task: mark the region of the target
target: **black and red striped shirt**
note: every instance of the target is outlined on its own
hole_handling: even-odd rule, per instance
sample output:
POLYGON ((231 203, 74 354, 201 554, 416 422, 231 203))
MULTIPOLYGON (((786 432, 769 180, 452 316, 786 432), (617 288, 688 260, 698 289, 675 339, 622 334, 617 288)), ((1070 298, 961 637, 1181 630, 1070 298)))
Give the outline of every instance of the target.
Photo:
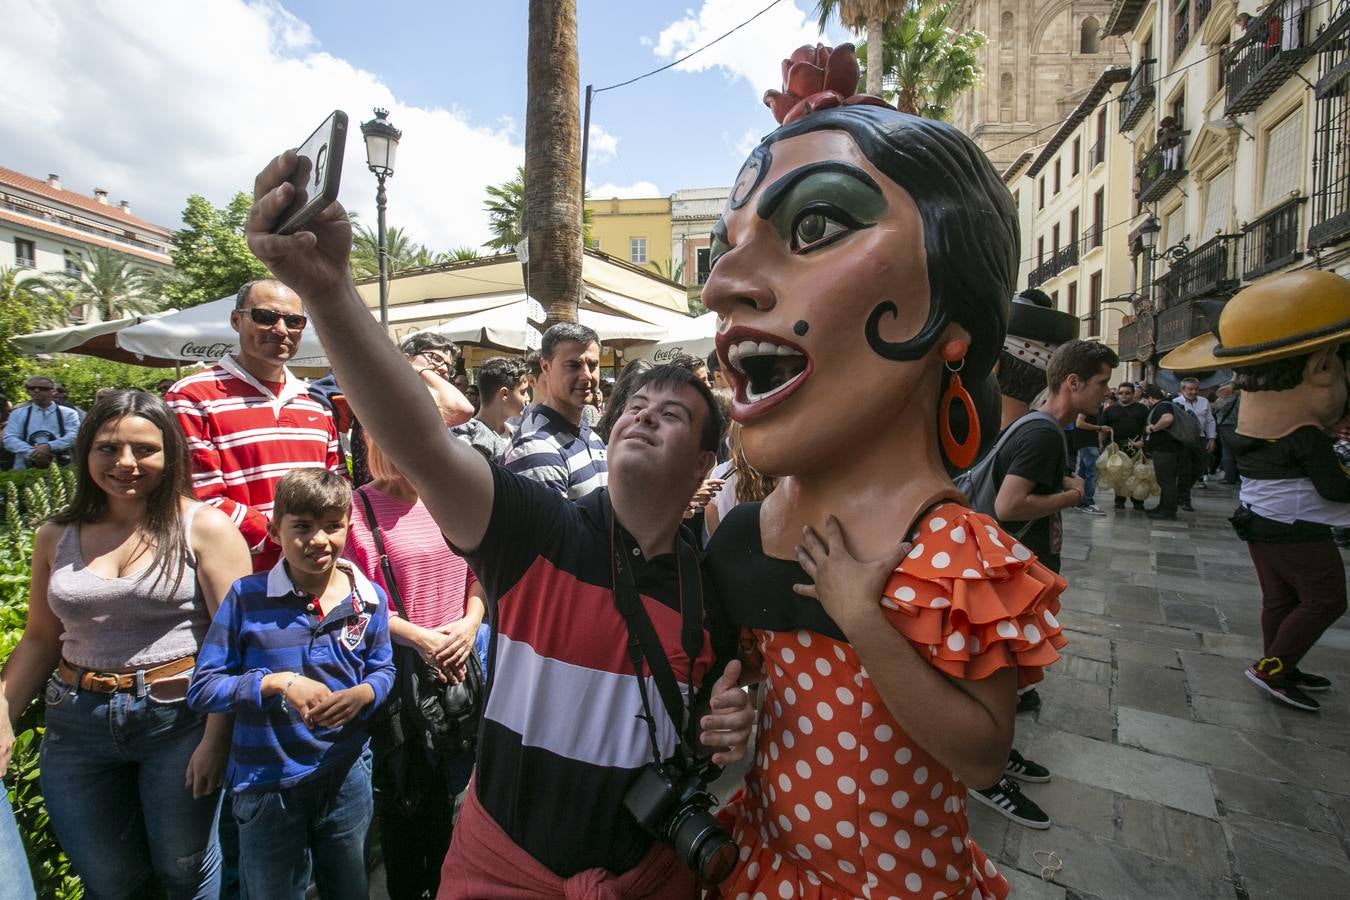
MULTIPOLYGON (((622 797, 640 769, 652 761, 648 728, 638 717, 642 708, 637 679, 627 652, 628 631, 613 598, 609 531, 605 527, 603 490, 573 502, 542 485, 494 466, 494 505, 487 531, 477 551, 464 554, 485 588, 495 616, 489 695, 482 726, 475 781, 480 801, 492 817, 521 848, 562 878, 596 867, 622 874, 640 860, 652 842, 622 806, 622 797)), ((634 548, 639 593, 685 696, 690 663, 680 644, 680 594, 674 553, 644 559, 634 548)), ((708 578, 704 577, 705 641, 692 670, 701 693, 716 678, 736 647, 708 578)), ((648 688, 664 757, 676 748, 675 730, 648 675, 648 688)))

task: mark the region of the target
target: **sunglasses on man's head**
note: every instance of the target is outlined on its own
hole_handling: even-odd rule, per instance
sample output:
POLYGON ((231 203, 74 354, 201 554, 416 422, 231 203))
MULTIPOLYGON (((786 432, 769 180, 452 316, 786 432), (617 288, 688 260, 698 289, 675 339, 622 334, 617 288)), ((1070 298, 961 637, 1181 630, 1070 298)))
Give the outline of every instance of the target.
POLYGON ((284 314, 276 311, 255 307, 247 310, 252 321, 257 324, 269 328, 274 326, 279 320, 283 321, 287 330, 296 331, 302 330, 307 324, 307 317, 300 314, 284 314))

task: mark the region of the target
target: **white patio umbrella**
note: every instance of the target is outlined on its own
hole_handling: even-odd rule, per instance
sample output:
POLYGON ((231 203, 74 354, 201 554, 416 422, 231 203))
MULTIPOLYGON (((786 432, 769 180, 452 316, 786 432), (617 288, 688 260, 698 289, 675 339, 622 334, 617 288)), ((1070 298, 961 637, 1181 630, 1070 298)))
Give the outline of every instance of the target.
POLYGON ((717 319, 716 312, 709 312, 700 316, 688 319, 669 328, 667 334, 657 342, 633 347, 625 352, 625 359, 647 359, 659 364, 667 362, 682 354, 705 358, 714 350, 717 319))
MULTIPOLYGON (((529 347, 529 331, 538 332, 527 320, 528 302, 523 300, 480 312, 467 315, 429 329, 456 342, 481 345, 522 352, 529 347)), ((578 314, 579 323, 594 329, 603 343, 623 347, 638 341, 652 342, 664 338, 667 328, 635 319, 583 309, 578 314)))
POLYGON ((168 311, 146 315, 137 315, 111 320, 53 329, 10 338, 11 345, 21 353, 32 355, 63 352, 97 357, 119 362, 145 366, 160 367, 174 366, 178 361, 174 359, 139 355, 120 348, 115 344, 115 334, 138 323, 171 314, 177 310, 168 311))
MULTIPOLYGON (((213 363, 227 354, 238 350, 238 336, 230 326, 230 312, 234 308, 235 296, 230 296, 171 314, 149 319, 118 331, 115 337, 117 346, 131 353, 172 360, 213 363)), ((299 366, 327 366, 327 359, 312 326, 303 332, 298 352, 288 363, 299 366)))

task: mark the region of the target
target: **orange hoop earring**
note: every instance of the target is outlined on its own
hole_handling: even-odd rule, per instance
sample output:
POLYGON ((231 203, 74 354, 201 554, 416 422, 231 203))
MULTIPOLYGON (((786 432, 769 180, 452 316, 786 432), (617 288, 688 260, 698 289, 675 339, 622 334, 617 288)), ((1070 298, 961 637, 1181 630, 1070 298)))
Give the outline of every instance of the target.
POLYGON ((949 384, 941 399, 942 411, 939 422, 939 433, 942 449, 951 463, 959 469, 967 469, 975 462, 981 441, 981 435, 977 410, 970 394, 964 387, 958 373, 964 365, 964 355, 953 365, 951 361, 946 361, 945 365, 950 375, 949 384), (957 442, 951 426, 952 403, 959 403, 964 407, 967 423, 967 434, 965 441, 957 442))

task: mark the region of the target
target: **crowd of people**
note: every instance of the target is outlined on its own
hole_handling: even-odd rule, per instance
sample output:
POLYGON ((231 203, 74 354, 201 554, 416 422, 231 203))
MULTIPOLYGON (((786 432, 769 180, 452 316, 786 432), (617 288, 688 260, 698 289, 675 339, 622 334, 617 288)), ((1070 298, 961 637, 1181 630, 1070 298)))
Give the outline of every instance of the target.
MULTIPOLYGON (((553 325, 531 359, 486 359, 472 384, 452 342, 426 332, 395 346, 372 317, 349 277, 350 223, 337 203, 295 235, 271 232, 291 196, 292 151, 260 172, 246 229, 251 250, 276 276, 242 285, 230 316, 238 351, 153 393, 107 391, 80 420, 61 409, 44 379, 29 379, 32 404, 11 414, 4 439, 18 466, 70 462, 78 481, 72 504, 36 532, 27 629, 0 674, 0 771, 9 762, 13 722, 41 692, 46 708, 41 780, 57 837, 90 896, 304 898, 368 897, 370 834, 378 833, 391 898, 943 897, 1002 900, 1009 884, 970 835, 967 801, 980 802, 1028 828, 1047 828, 1052 818, 1018 788, 1053 776, 1015 748, 1017 714, 1041 707, 1036 685, 1067 643, 1059 622, 1064 512, 1095 513, 1095 453, 1106 442, 1143 448, 1156 465, 1163 494, 1151 517, 1176 518, 1222 441, 1243 481, 1241 524, 1263 585, 1267 647, 1247 677, 1281 703, 1315 711, 1307 692, 1331 687, 1297 663, 1345 606, 1345 582, 1328 526, 1350 524, 1350 478, 1326 463, 1345 404, 1350 287, 1320 284, 1331 313, 1296 350, 1236 379, 1249 407, 1288 389, 1317 402, 1320 426, 1267 412, 1261 427, 1219 396, 1211 408, 1191 381, 1170 401, 1154 384, 1110 384, 1120 358, 1033 291, 1009 300, 1017 267, 1016 215, 1005 185, 968 138, 944 123, 901 115, 866 95, 797 97, 786 88, 767 99, 780 124, 746 160, 717 229, 704 301, 720 318, 715 354, 662 365, 631 362, 610 386, 601 379, 599 337, 581 324, 553 325), (334 372, 310 385, 286 367, 307 327, 323 342, 334 372), (748 760, 744 785, 721 804, 706 788, 724 767, 748 760)), ((804 48, 784 63, 847 67, 852 49, 804 48)), ((9 819, 0 823, 0 871, 26 871, 9 819)))

